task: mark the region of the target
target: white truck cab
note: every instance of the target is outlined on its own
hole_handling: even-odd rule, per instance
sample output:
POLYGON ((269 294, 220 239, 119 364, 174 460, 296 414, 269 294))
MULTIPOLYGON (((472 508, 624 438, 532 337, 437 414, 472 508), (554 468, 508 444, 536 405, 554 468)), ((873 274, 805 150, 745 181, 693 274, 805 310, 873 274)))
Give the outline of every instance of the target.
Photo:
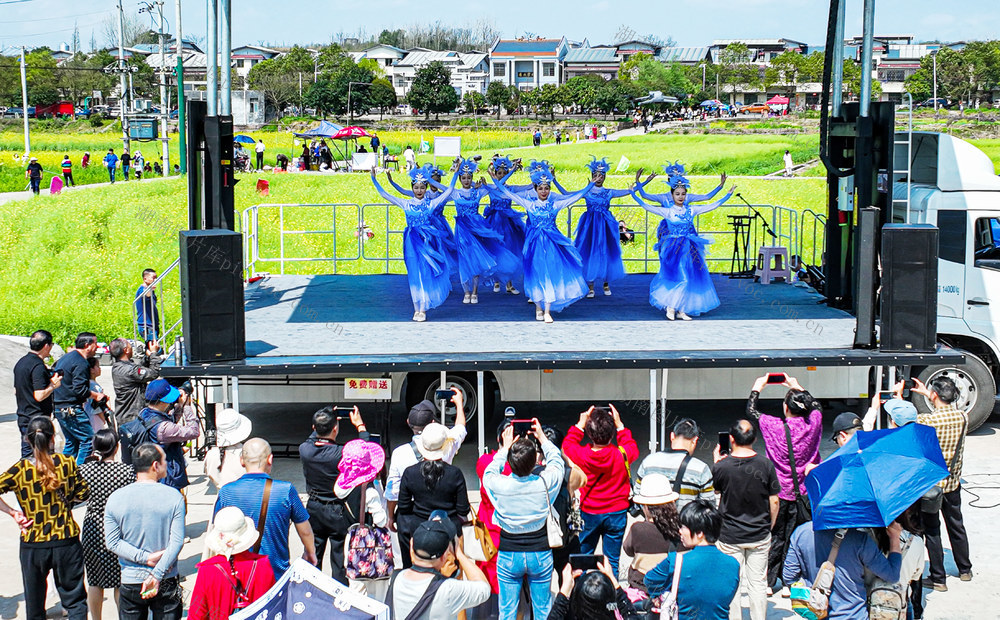
MULTIPOLYGON (((973 145, 957 137, 937 133, 913 132, 907 147, 905 134, 899 134, 895 152, 895 162, 905 162, 909 151, 909 176, 894 183, 893 223, 924 223, 938 226, 940 234, 937 309, 939 341, 965 353, 967 364, 960 366, 933 366, 914 370, 923 382, 944 375, 955 380, 961 391, 960 401, 956 405, 969 411, 971 430, 982 424, 993 410, 1000 373, 1000 180, 989 157, 973 145)), ((917 407, 925 411, 930 405, 922 397, 917 397, 917 407)))

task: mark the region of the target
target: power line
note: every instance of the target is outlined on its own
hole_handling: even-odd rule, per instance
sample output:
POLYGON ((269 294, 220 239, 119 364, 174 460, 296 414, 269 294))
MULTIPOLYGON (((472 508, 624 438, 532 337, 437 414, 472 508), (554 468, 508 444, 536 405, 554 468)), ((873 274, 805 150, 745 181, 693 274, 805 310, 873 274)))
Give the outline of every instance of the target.
MULTIPOLYGON (((56 29, 48 31, 28 34, 15 33, 7 34, 0 34, 0 38, 23 38, 34 37, 73 31, 79 28, 83 28, 95 26, 102 24, 103 20, 102 21, 92 22, 61 29, 56 29)), ((21 1, 31 1, 29 0, 18 0, 21 1)))
MULTIPOLYGON (((104 11, 99 11, 75 14, 76 15, 63 15, 52 17, 17 20, 6 20, 5 23, 8 24, 24 23, 57 20, 66 19, 99 14, 110 14, 110 10, 102 10, 104 11)), ((28 0, 20 0, 24 2, 28 0)), ((0 4, 4 4, 2 1, 0 4)))
POLYGON ((5 1, 0 1, 0 5, 13 4, 17 3, 28 2, 32 0, 3 0, 5 1))

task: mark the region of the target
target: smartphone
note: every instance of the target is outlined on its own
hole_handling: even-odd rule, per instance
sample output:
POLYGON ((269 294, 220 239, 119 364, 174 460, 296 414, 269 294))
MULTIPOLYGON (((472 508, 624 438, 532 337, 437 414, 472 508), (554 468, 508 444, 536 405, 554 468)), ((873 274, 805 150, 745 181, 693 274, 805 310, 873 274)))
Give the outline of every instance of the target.
POLYGON ((515 407, 509 406, 505 410, 504 415, 507 419, 511 420, 516 416, 516 412, 515 407))
POLYGON ((720 454, 729 454, 731 450, 730 436, 728 432, 718 432, 718 438, 719 448, 720 454))
POLYGON ((767 384, 781 384, 787 382, 787 375, 784 373, 768 373, 767 378, 767 384))
POLYGON ((570 554, 568 559, 573 570, 581 570, 585 571, 590 570, 597 570, 599 566, 604 560, 604 555, 588 554, 570 554))
POLYGON ((338 420, 345 419, 349 419, 350 415, 353 411, 353 407, 346 407, 336 406, 332 408, 338 420))
POLYGON ((913 379, 912 378, 908 378, 904 380, 904 390, 911 390, 915 387, 915 383, 913 379))
POLYGON ((371 433, 370 432, 368 441, 374 443, 381 445, 382 443, 382 438, 381 434, 371 433))
POLYGON ((435 400, 438 401, 443 400, 450 401, 455 396, 455 392, 449 389, 443 390, 435 390, 435 400))
POLYGON ((64 376, 65 372, 63 369, 59 369, 54 371, 54 375, 60 377, 60 378, 64 376))
POLYGON ((523 437, 528 435, 531 431, 534 425, 532 420, 522 420, 516 419, 512 421, 514 437, 523 437))
POLYGON ((895 392, 891 391, 879 391, 879 398, 882 403, 884 403, 889 400, 895 397, 895 392))

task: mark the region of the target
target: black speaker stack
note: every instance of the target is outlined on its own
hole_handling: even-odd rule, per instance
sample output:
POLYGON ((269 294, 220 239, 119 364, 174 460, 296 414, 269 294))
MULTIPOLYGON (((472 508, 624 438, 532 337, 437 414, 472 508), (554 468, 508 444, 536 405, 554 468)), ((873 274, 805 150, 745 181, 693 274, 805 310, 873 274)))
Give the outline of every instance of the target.
POLYGON ((937 294, 939 229, 929 224, 888 224, 882 227, 882 261, 881 326, 880 349, 885 352, 918 352, 931 353, 936 351, 937 313, 937 294))

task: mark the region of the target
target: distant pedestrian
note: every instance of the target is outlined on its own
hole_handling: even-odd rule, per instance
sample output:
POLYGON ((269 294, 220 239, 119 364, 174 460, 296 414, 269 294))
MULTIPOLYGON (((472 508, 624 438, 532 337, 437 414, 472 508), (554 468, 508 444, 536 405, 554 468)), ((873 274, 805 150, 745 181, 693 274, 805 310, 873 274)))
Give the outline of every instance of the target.
POLYGON ((300 170, 306 171, 310 169, 310 164, 311 154, 309 145, 303 144, 303 148, 300 157, 300 170))
POLYGON ((103 162, 109 173, 110 181, 114 185, 116 178, 116 171, 118 163, 118 158, 113 149, 109 149, 108 153, 104 156, 103 162))
POLYGON ((602 125, 600 129, 601 139, 602 141, 606 141, 608 132, 607 127, 606 125, 602 125))
MULTIPOLYGON (((80 476, 73 458, 52 452, 55 433, 52 420, 37 415, 28 423, 26 438, 32 448, 32 458, 21 459, 0 475, 0 495, 13 492, 21 509, 13 509, 0 498, 0 511, 12 517, 20 529, 20 546, 19 550, 25 606, 25 617, 29 620, 42 620, 46 618, 45 604, 48 574, 52 571, 61 603, 70 620, 87 620, 86 590, 84 583, 84 554, 79 538, 80 530, 71 512, 74 505, 88 498, 89 490, 86 483, 80 476)), ((4 572, 7 579, 11 578, 9 569, 4 572)))
POLYGON ((373 131, 370 140, 371 152, 376 153, 377 158, 380 153, 380 148, 381 142, 376 132, 373 131))
POLYGON ((121 585, 119 599, 119 618, 123 620, 144 620, 151 614, 153 620, 180 620, 183 609, 183 599, 179 583, 177 560, 184 542, 185 528, 185 501, 179 490, 159 482, 167 476, 168 463, 165 453, 156 444, 144 443, 134 449, 132 459, 137 481, 113 492, 107 500, 104 515, 104 534, 106 547, 118 556, 121 569, 121 585))
POLYGON ((793 170, 794 166, 793 162, 792 157, 789 150, 785 150, 783 158, 784 168, 784 176, 788 177, 793 175, 793 170))
POLYGON ((37 157, 32 156, 26 169, 25 177, 29 179, 30 188, 33 194, 38 195, 40 194, 40 187, 42 179, 43 168, 38 162, 37 157))
POLYGON ((561 144, 562 138, 562 133, 560 129, 556 129, 554 133, 555 141, 557 145, 561 144))
POLYGON ((73 166, 70 157, 67 153, 61 163, 61 168, 64 182, 67 187, 75 185, 73 178, 73 171, 72 173, 73 166))
POLYGON ((592 135, 591 134, 592 139, 596 141, 598 137, 598 133, 599 129, 595 124, 591 129, 592 135))
POLYGON ((410 145, 407 145, 403 152, 403 156, 406 166, 406 171, 413 170, 416 166, 416 158, 415 153, 410 145))
POLYGON ((136 150, 132 158, 132 166, 135 172, 136 179, 140 181, 145 170, 145 160, 139 149, 136 150))
POLYGON ((153 284, 157 277, 157 271, 151 268, 143 269, 142 276, 143 282, 136 291, 134 299, 134 305, 136 320, 136 328, 142 340, 147 341, 159 339, 159 317, 156 293, 153 284))
POLYGON ((264 166, 264 156, 266 148, 265 144, 263 140, 258 140, 255 146, 256 163, 256 167, 257 171, 263 170, 264 166))
POLYGON ((276 166, 284 172, 288 171, 289 160, 288 156, 280 152, 276 157, 276 166))
POLYGON ((123 174, 123 179, 128 182, 130 174, 132 158, 128 149, 125 149, 121 157, 121 162, 123 174))
POLYGON ((62 376, 51 372, 46 365, 44 360, 49 357, 53 344, 51 333, 45 330, 37 330, 29 338, 29 351, 13 367, 13 378, 17 408, 16 413, 17 425, 21 435, 21 458, 31 457, 32 449, 26 438, 28 425, 32 418, 39 416, 51 418, 53 411, 53 391, 60 386, 62 376))
POLYGON ((90 159, 90 154, 88 150, 87 152, 85 152, 83 157, 81 160, 81 168, 85 169, 89 167, 90 159))

